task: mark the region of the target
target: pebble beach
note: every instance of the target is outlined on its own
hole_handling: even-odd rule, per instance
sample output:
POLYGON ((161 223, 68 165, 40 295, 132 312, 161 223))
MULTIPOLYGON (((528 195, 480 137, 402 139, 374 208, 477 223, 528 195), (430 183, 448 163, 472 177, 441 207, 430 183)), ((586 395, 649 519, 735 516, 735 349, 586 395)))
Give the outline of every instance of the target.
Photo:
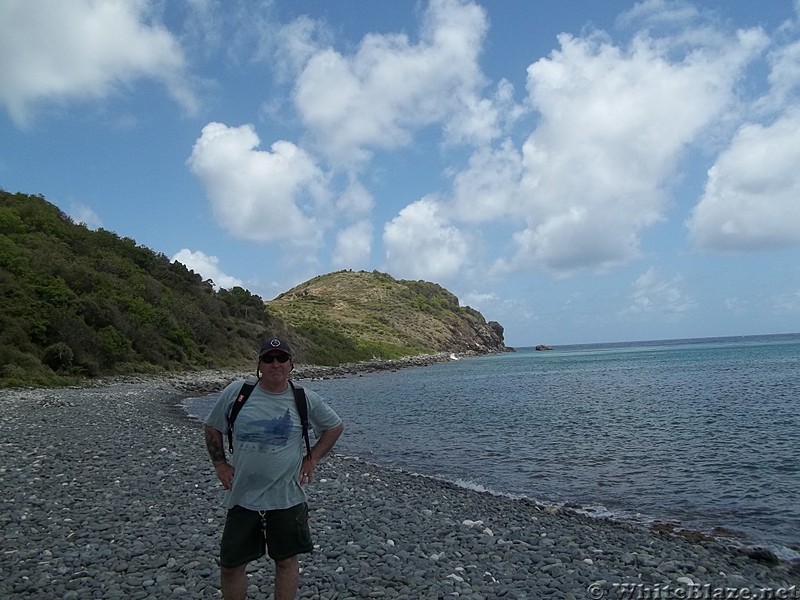
MULTIPOLYGON (((220 598, 216 553, 224 519, 223 492, 207 457, 200 423, 185 416, 180 404, 185 397, 216 391, 240 374, 212 372, 179 376, 118 378, 65 389, 0 389, 3 437, 0 464, 2 540, 0 598, 72 599, 97 598, 111 599, 220 598)), ((308 491, 315 552, 302 556, 299 598, 509 599, 658 598, 800 598, 800 565, 776 561, 709 539, 693 539, 510 498, 470 490, 422 476, 390 470, 334 454, 321 463, 308 491)), ((249 565, 249 598, 272 598, 272 564, 265 559, 249 565)))

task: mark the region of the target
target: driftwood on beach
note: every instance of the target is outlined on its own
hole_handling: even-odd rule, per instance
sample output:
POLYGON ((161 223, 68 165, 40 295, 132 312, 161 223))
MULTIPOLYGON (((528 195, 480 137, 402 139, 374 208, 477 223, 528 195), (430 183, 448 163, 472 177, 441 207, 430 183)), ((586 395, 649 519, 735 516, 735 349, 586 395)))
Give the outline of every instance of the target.
MULTIPOLYGON (((0 462, 2 538, 0 598, 219 598, 216 555, 224 512, 220 505, 222 494, 204 448, 200 424, 185 417, 179 404, 183 397, 221 388, 239 374, 218 371, 156 378, 129 378, 67 389, 0 390, 4 437, 0 462)), ((641 585, 645 593, 657 586, 706 586, 710 589, 787 589, 800 583, 800 575, 793 565, 761 562, 714 542, 692 540, 480 492, 332 455, 322 463, 309 492, 316 551, 302 558, 301 598, 551 598, 622 597, 619 591, 641 585)), ((250 598, 268 597, 272 583, 271 565, 262 560, 250 565, 250 598)))

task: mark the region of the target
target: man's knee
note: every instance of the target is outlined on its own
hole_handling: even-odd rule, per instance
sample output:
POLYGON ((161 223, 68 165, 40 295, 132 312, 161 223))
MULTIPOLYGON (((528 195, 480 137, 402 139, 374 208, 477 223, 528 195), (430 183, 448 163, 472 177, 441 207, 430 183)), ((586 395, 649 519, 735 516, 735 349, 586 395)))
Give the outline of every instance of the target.
POLYGON ((274 561, 275 563, 276 569, 283 570, 293 570, 299 568, 299 559, 297 555, 291 557, 274 561))
POLYGON ((220 567, 222 577, 226 579, 235 579, 242 576, 242 575, 246 575, 247 562, 245 564, 233 567, 229 567, 223 566, 220 567))

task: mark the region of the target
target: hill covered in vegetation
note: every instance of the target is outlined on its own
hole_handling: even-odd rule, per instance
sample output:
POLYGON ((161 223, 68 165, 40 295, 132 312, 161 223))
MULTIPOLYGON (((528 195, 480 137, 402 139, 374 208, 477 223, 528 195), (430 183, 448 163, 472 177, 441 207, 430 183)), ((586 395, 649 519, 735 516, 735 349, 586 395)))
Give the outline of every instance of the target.
POLYGON ((8 385, 52 382, 54 373, 63 378, 198 368, 229 367, 251 364, 255 347, 264 331, 285 328, 264 310, 262 299, 241 288, 215 291, 212 283, 179 263, 103 228, 94 232, 79 224, 41 197, 0 191, 0 381, 8 385))
POLYGON ((389 275, 375 271, 340 271, 316 277, 280 295, 274 300, 267 303, 267 309, 293 328, 300 339, 311 344, 323 364, 332 364, 337 358, 349 356, 351 360, 363 360, 375 357, 390 358, 428 353, 484 353, 505 351, 502 326, 495 322, 488 323, 480 313, 472 308, 460 306, 457 297, 437 284, 423 281, 396 280, 389 275))
POLYGON ((222 291, 181 263, 104 229, 93 231, 78 223, 40 196, 0 192, 0 386, 62 384, 100 375, 196 370, 213 368, 252 369, 259 341, 273 332, 288 337, 294 345, 297 363, 327 365, 438 352, 503 352, 502 326, 486 323, 478 311, 459 306, 456 297, 434 283, 399 281, 386 274, 344 271, 317 277, 268 302, 240 287, 222 291))

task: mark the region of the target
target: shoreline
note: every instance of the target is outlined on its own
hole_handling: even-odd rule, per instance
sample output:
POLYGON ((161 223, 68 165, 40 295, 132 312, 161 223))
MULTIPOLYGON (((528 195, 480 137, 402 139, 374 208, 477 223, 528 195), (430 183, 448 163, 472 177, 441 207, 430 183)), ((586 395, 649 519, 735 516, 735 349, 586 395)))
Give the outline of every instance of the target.
MULTIPOLYGON (((462 487, 467 490, 520 500, 536 502, 544 509, 550 509, 584 515, 594 520, 599 520, 646 529, 660 535, 679 537, 696 543, 716 543, 746 554, 757 560, 769 562, 779 562, 795 565, 800 572, 800 546, 790 548, 777 543, 754 541, 740 532, 717 525, 710 529, 701 529, 686 525, 679 521, 635 513, 635 517, 625 514, 608 513, 604 506, 582 505, 572 501, 558 502, 524 496, 517 496, 444 478, 430 476, 433 480, 462 487)), ((296 365, 292 379, 296 381, 310 381, 365 376, 414 367, 423 367, 480 355, 475 353, 454 354, 442 352, 435 354, 404 357, 399 359, 377 359, 334 366, 308 365, 296 365)), ((221 390, 233 380, 252 377, 255 373, 235 370, 213 369, 204 371, 176 373, 165 375, 142 375, 118 376, 96 382, 103 385, 116 382, 165 381, 185 395, 182 400, 199 395, 210 394, 221 390)), ((406 469, 364 461, 361 457, 354 456, 349 458, 382 469, 410 474, 414 476, 429 477, 406 469)), ((195 415, 189 415, 184 404, 178 403, 175 408, 176 416, 180 419, 196 420, 195 415)))
MULTIPOLYGON (((736 549, 758 560, 796 564, 800 569, 800 545, 785 545, 767 538, 757 539, 750 537, 729 524, 712 523, 705 527, 685 523, 680 520, 633 512, 613 512, 598 504, 578 503, 570 500, 558 501, 497 491, 469 481, 454 480, 439 476, 431 476, 434 480, 456 485, 466 489, 498 496, 537 502, 543 508, 585 515, 593 519, 631 525, 649 530, 660 535, 675 536, 699 543, 716 543, 736 549)), ((298 366, 294 373, 296 381, 309 381, 371 375, 403 368, 425 366, 438 363, 445 363, 472 356, 464 354, 454 359, 451 354, 441 354, 395 360, 379 360, 343 365, 338 367, 298 366)), ((202 389, 194 390, 201 394, 212 393, 219 390, 232 379, 253 376, 247 373, 228 373, 229 377, 218 377, 218 372, 211 372, 209 377, 189 382, 189 387, 196 384, 202 389), (207 389, 210 381, 212 389, 207 389)), ((366 462, 376 467, 426 477, 410 468, 374 463, 366 462)), ((362 457, 354 455, 348 458, 359 461, 365 461, 362 457)), ((196 419, 196 415, 189 414, 189 418, 196 419)), ((186 381, 177 384, 186 387, 186 381)))
MULTIPOLYGON (((99 377, 85 380, 79 384, 51 389, 89 389, 121 383, 151 382, 155 384, 164 383, 187 395, 213 393, 222 389, 233 380, 250 378, 255 375, 255 365, 252 370, 229 369, 210 369, 194 371, 147 373, 99 377)), ((480 354, 456 354, 442 353, 411 356, 395 359, 375 359, 354 363, 347 363, 335 366, 296 364, 292 374, 291 380, 309 380, 332 379, 353 376, 360 376, 388 371, 396 371, 401 369, 430 366, 479 355, 480 354)), ((0 393, 5 389, 30 389, 28 388, 0 388, 0 393)))
POLYGON ((454 486, 469 492, 488 495, 513 501, 535 505, 537 510, 553 513, 569 514, 587 518, 594 522, 600 522, 650 532, 654 535, 679 539, 695 544, 717 546, 736 553, 740 553, 754 560, 772 564, 784 564, 800 573, 800 554, 797 550, 774 543, 753 541, 740 532, 721 526, 717 526, 706 530, 685 525, 679 521, 659 518, 639 513, 633 514, 609 512, 604 506, 584 505, 571 501, 559 502, 493 490, 472 482, 421 473, 402 467, 382 465, 359 457, 339 454, 339 458, 352 462, 361 463, 377 470, 429 479, 437 483, 454 486))
MULTIPOLYGON (((87 387, 0 390, 4 429, 12 434, 4 441, 0 477, 7 497, 0 500, 3 542, 1 596, 44 598, 160 598, 175 595, 191 598, 219 597, 216 555, 225 510, 220 507, 222 492, 206 455, 200 423, 180 414, 179 402, 190 394, 217 390, 240 373, 218 371, 173 376, 119 378, 87 387)), ((321 462, 315 481, 308 489, 316 551, 302 557, 301 598, 343 598, 366 597, 421 598, 459 594, 460 598, 586 598, 588 590, 619 598, 627 586, 708 586, 712 588, 785 589, 800 585, 800 564, 761 562, 714 541, 692 540, 631 525, 456 486, 450 483, 334 455, 321 462)), ((251 598, 271 591, 271 565, 263 559, 250 565, 251 598)))

